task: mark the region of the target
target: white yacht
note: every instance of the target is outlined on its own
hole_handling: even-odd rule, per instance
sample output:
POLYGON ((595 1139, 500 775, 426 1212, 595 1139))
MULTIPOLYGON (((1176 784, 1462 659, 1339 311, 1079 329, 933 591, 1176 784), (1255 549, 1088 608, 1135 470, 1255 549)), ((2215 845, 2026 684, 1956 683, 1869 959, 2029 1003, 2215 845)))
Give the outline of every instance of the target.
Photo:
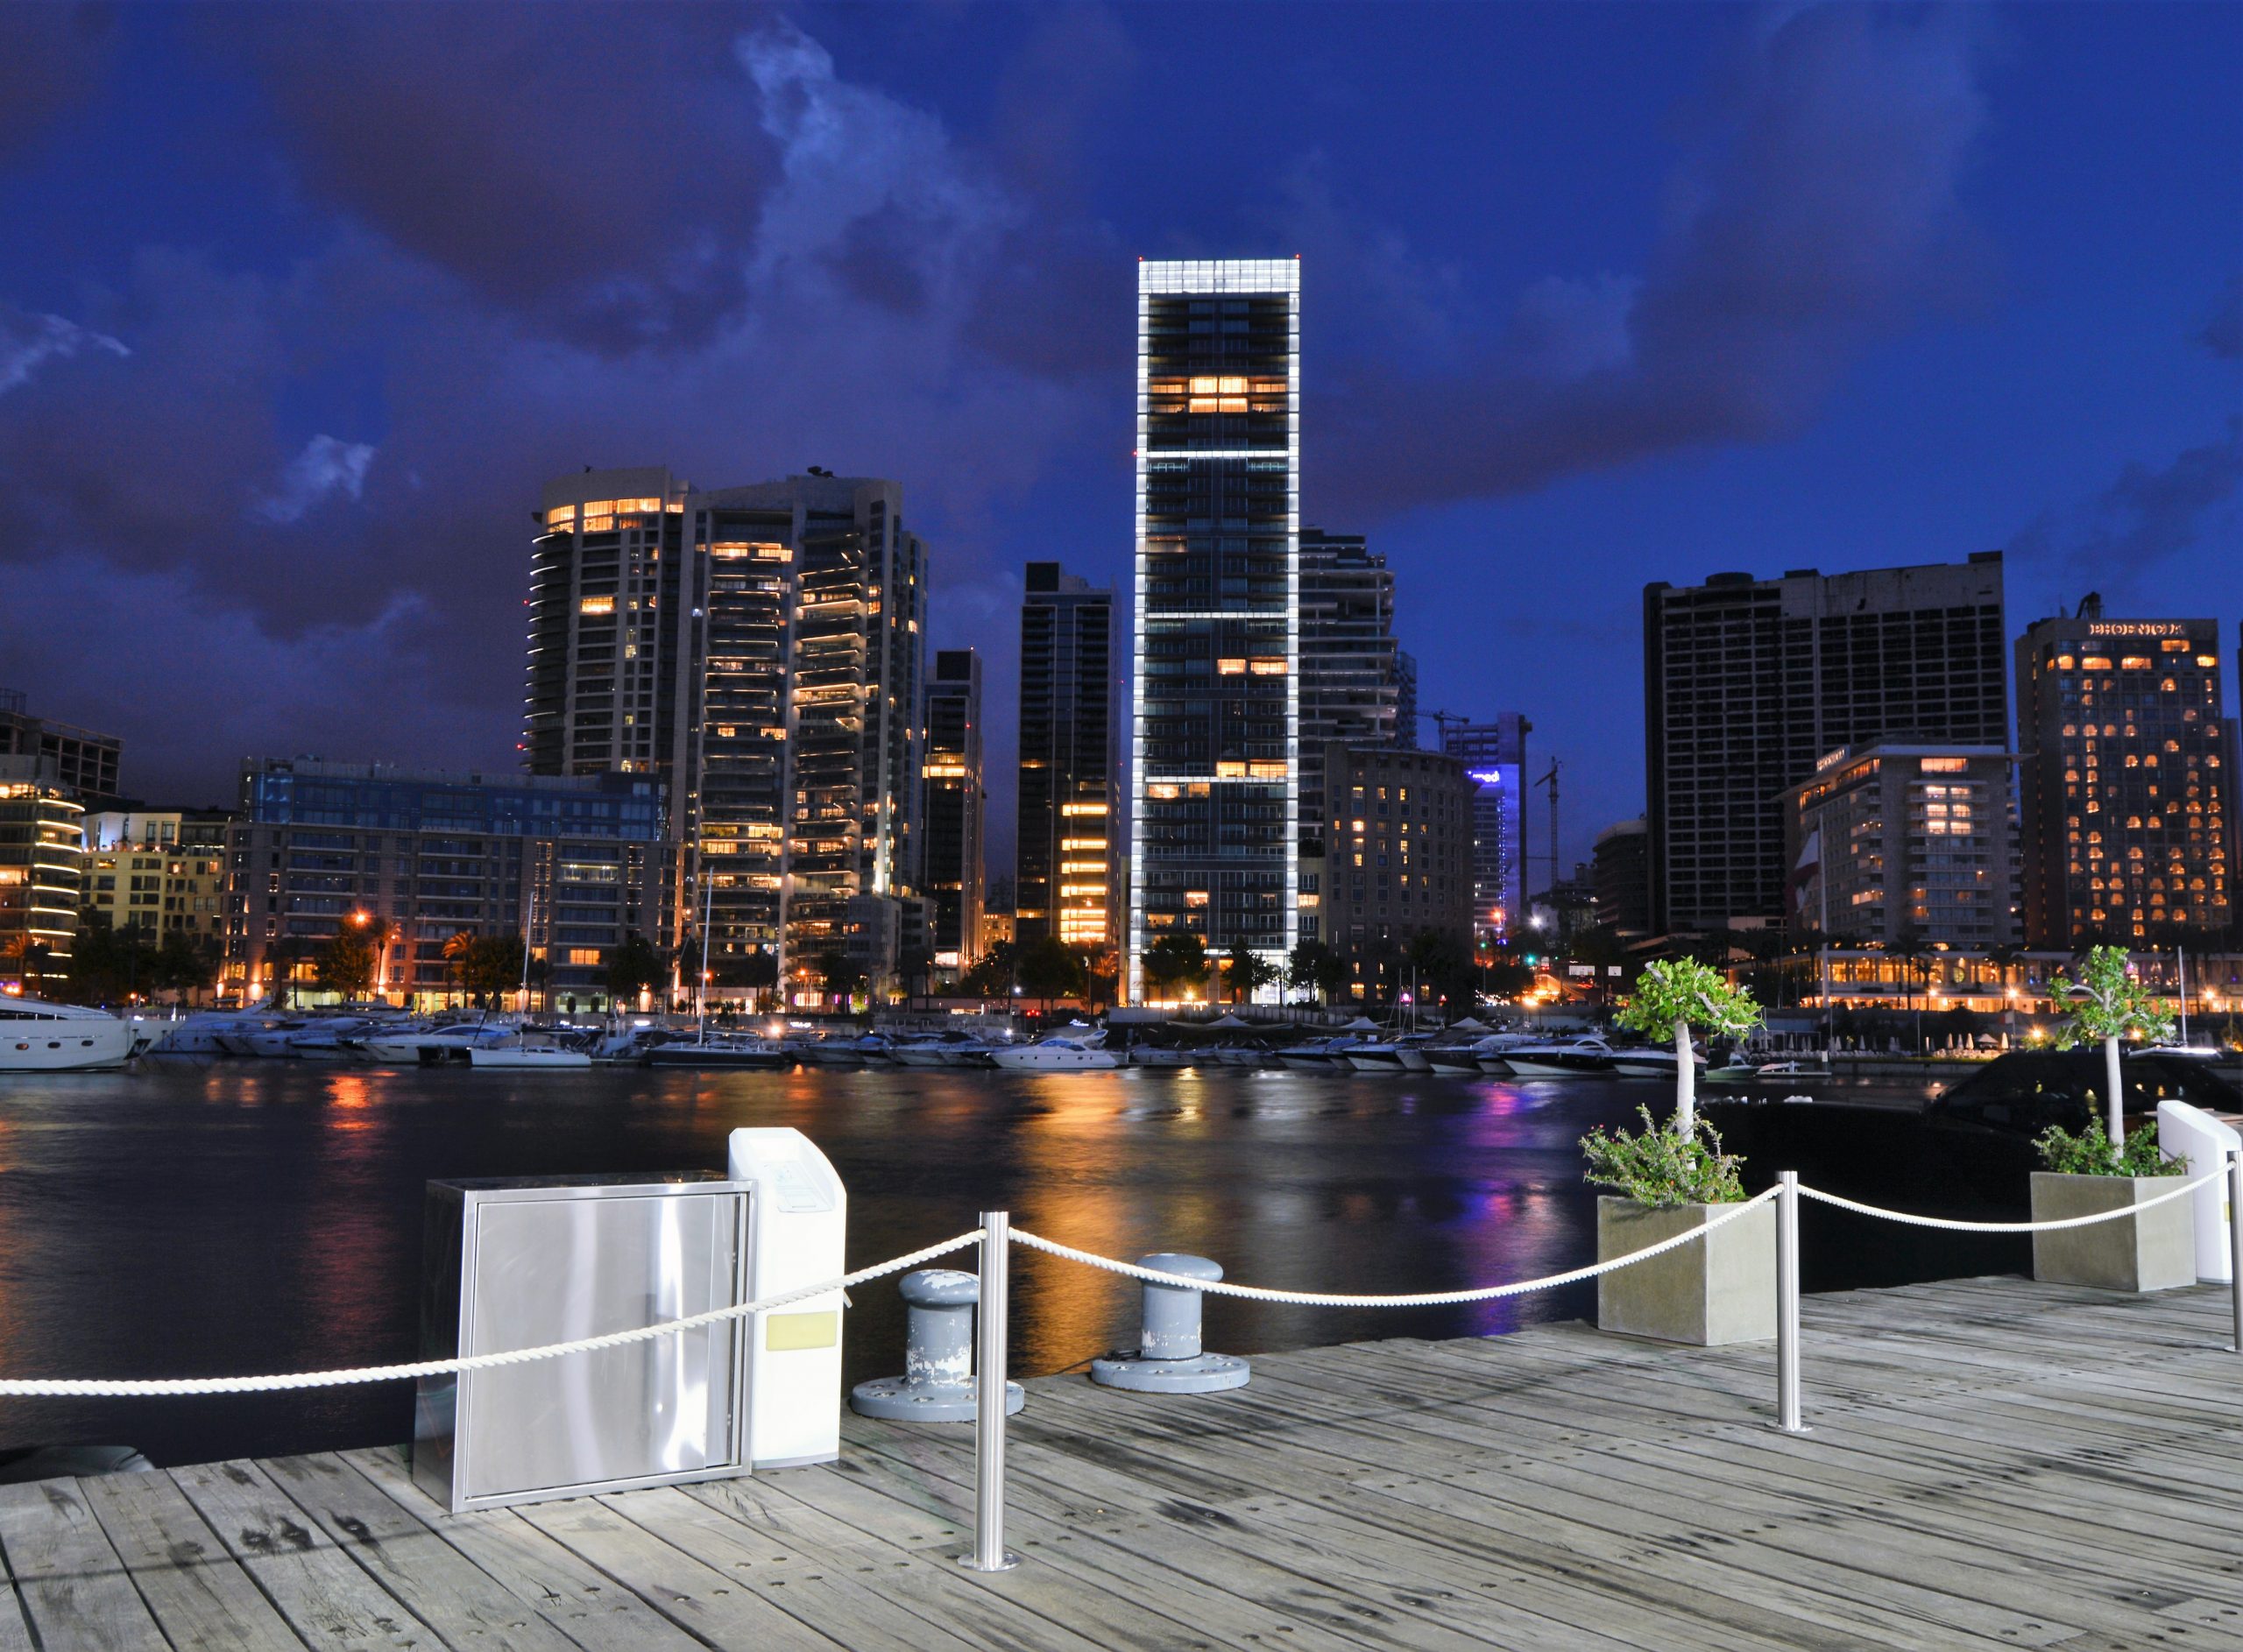
POLYGON ((122 1067, 132 1053, 137 1034, 129 1022, 98 1010, 26 998, 0 997, 0 1074, 96 1070, 122 1067))
POLYGON ((1432 1063, 1425 1048, 1431 1042, 1432 1034, 1412 1034, 1390 1040, 1376 1041, 1357 1045, 1345 1051, 1345 1063, 1355 1071, 1368 1072, 1431 1071, 1432 1063))
POLYGON ((1589 1034, 1567 1042, 1525 1043, 1504 1051, 1501 1058, 1511 1073, 1523 1077, 1544 1078, 1610 1075, 1617 1070, 1614 1050, 1602 1037, 1589 1034))
POLYGON ((646 1064, 653 1067, 701 1070, 783 1070, 796 1065, 796 1055, 781 1041, 760 1035, 742 1033, 717 1033, 696 1040, 662 1043, 650 1047, 642 1056, 646 1064))
POLYGON ((474 1048, 501 1044, 515 1035, 519 1025, 513 1018, 493 1018, 483 1020, 441 1025, 425 1024, 391 1028, 361 1041, 364 1050, 373 1061, 393 1064, 468 1063, 474 1048))
POLYGON ((473 1045, 468 1050, 469 1064, 475 1069, 556 1070, 589 1070, 592 1063, 589 1051, 563 1044, 551 1032, 524 1027, 506 1041, 473 1045))
MULTIPOLYGON (((1676 1052, 1672 1047, 1652 1046, 1614 1047, 1610 1051, 1615 1073, 1620 1077, 1648 1077, 1662 1079, 1671 1083, 1675 1079, 1679 1066, 1676 1052)), ((1698 1071, 1704 1071, 1704 1057, 1694 1052, 1694 1065, 1698 1071)))
POLYGON ((1123 1063, 1121 1053, 1101 1048, 1105 1034, 1093 1030, 1051 1034, 1025 1045, 1016 1045, 993 1050, 990 1060, 999 1068, 1012 1070, 1072 1070, 1118 1069, 1123 1063))

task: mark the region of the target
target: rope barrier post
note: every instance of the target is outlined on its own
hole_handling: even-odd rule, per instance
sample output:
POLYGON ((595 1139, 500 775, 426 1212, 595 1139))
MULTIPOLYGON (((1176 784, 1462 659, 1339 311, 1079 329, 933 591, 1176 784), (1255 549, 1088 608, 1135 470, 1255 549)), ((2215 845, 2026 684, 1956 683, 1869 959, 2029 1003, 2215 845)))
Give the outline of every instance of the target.
POLYGON ((2231 1151, 2227 1156, 2226 1197, 2230 1247, 2231 1286, 2234 1340, 2233 1350, 2243 1354, 2243 1152, 2231 1151))
POLYGON ((991 1573, 1017 1567, 1020 1557, 1006 1550, 1004 1539, 1005 1446, 1008 1353, 1009 1230, 1008 1211, 988 1211, 981 1213, 980 1300, 976 1329, 975 1387, 975 1526, 973 1550, 961 1561, 970 1570, 991 1573))
POLYGON ((1801 1420, 1800 1358, 1799 1184, 1796 1172, 1787 1170, 1779 1175, 1777 1209, 1777 1276, 1778 1310, 1777 1354, 1780 1430, 1790 1433, 1808 1432, 1801 1420))

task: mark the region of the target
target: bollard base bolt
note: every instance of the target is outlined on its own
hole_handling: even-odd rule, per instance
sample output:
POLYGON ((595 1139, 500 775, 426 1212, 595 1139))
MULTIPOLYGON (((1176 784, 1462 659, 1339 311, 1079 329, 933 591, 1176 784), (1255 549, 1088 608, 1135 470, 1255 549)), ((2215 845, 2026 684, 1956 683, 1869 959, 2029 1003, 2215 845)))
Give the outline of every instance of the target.
POLYGON ((1198 1394, 1224 1391, 1246 1386, 1250 1377, 1250 1361, 1240 1357, 1206 1353, 1190 1358, 1171 1359, 1147 1359, 1137 1353, 1116 1353, 1092 1361, 1090 1379, 1101 1386, 1129 1391, 1159 1394, 1198 1394))
MULTIPOLYGON (((913 1381, 898 1376, 868 1380, 857 1385, 851 1390, 850 1407, 858 1414, 880 1419, 921 1423, 973 1423, 976 1416, 978 1381, 974 1379, 946 1382, 913 1381)), ((1008 1415, 1022 1411, 1025 1393, 1019 1382, 1007 1382, 1005 1409, 1008 1415)))
POLYGON ((984 1573, 1008 1571, 1017 1568, 1022 1563, 1022 1557, 1018 1553, 1008 1550, 1003 1552, 1000 1564, 993 1566, 986 1566, 980 1564, 977 1556, 970 1550, 958 1557, 958 1564, 965 1570, 984 1573))

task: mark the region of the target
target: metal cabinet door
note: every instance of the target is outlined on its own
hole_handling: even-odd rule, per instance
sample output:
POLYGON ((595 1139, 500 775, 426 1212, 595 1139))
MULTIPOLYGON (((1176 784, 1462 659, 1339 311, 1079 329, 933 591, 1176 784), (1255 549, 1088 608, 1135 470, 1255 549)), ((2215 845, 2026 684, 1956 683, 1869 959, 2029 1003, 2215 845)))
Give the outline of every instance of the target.
MULTIPOLYGON (((736 1460, 734 1415, 737 1324, 728 1322, 609 1349, 466 1373, 460 1387, 457 1442, 465 1498, 483 1502, 557 1488, 612 1486, 720 1468, 736 1460)), ((462 1352, 481 1353, 567 1341, 691 1316, 738 1301, 746 1227, 745 1196, 683 1190, 625 1195, 476 1200, 468 1244, 474 1258, 462 1352)))

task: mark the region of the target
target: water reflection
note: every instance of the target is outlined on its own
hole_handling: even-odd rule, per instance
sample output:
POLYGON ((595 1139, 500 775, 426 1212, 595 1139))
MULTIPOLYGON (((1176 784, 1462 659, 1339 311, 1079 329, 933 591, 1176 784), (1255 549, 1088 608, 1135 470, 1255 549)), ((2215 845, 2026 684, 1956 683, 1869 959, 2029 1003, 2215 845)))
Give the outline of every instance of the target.
MULTIPOLYGON (((838 1165, 852 1196, 848 1263, 859 1267, 954 1233, 994 1207, 1051 1239, 1124 1258, 1167 1248, 1212 1255, 1243 1282, 1339 1292, 1439 1291, 1558 1271, 1591 1258, 1595 1201, 1580 1183, 1579 1134, 1631 1115, 1641 1087, 1241 1071, 999 1075, 925 1071, 704 1075, 637 1070, 526 1074, 222 1063, 8 1082, 0 1099, 0 1367, 15 1374, 159 1376, 355 1366, 415 1357, 423 1183, 429 1178, 721 1168, 726 1131, 742 1125, 792 1125, 815 1138, 838 1165)), ((409 1435, 410 1393, 394 1387, 230 1401, 0 1402, 0 1444, 76 1438, 129 1441, 167 1463, 367 1444, 409 1435)), ((1468 1334, 1588 1312, 1588 1289, 1472 1306, 1381 1314, 1210 1302, 1210 1345, 1238 1352, 1376 1336, 1468 1334)), ((1135 1339, 1137 1287, 1039 1255, 1016 1252, 1016 1373, 1056 1372, 1135 1339)), ((858 1292, 846 1331, 848 1380, 901 1370, 902 1304, 885 1281, 858 1292)))

